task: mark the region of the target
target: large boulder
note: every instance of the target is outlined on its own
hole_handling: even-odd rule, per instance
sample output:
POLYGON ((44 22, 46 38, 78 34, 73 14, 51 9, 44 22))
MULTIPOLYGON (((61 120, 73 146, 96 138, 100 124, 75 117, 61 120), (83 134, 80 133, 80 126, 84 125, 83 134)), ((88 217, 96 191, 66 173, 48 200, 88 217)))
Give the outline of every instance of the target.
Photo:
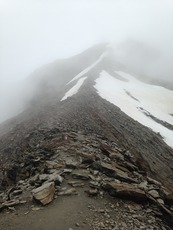
POLYGON ((37 201, 38 201, 44 205, 48 204, 53 200, 55 191, 55 187, 54 182, 50 182, 50 183, 43 184, 43 185, 37 188, 32 190, 32 192, 33 198, 37 201))
POLYGON ((133 184, 125 184, 113 182, 108 183, 104 184, 103 183, 103 188, 109 192, 110 194, 110 195, 119 197, 123 198, 140 202, 146 201, 147 199, 147 197, 144 191, 138 188, 137 185, 133 184))

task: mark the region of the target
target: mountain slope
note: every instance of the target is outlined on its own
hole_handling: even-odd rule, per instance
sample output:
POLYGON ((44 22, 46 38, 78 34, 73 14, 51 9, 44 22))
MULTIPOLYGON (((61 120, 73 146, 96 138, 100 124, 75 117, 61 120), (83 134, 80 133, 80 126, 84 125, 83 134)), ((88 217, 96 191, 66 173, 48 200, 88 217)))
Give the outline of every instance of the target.
MULTIPOLYGON (((151 170, 157 175, 157 171, 165 168, 167 174, 172 178, 172 170, 165 166, 165 162, 169 164, 172 159, 172 149, 165 145, 161 137, 165 137, 165 142, 172 145, 173 141, 173 134, 172 130, 173 118, 170 114, 173 113, 172 103, 173 101, 173 92, 163 88, 143 83, 130 75, 120 72, 120 66, 113 61, 111 50, 105 45, 99 45, 79 55, 63 61, 58 61, 45 67, 37 72, 31 77, 35 82, 31 81, 36 90, 36 94, 33 98, 30 108, 18 117, 13 120, 15 124, 18 123, 18 128, 23 127, 27 134, 32 127, 32 124, 28 131, 27 123, 34 124, 39 127, 42 122, 45 126, 52 127, 56 126, 60 123, 64 130, 73 129, 88 132, 104 133, 104 136, 114 138, 122 143, 141 158, 144 158, 151 170), (155 130, 156 134, 150 130, 155 130), (105 98, 107 102, 101 98, 105 98), (37 122, 33 122, 36 118, 37 122), (115 105, 110 104, 109 101, 115 105), (128 116, 123 113, 124 111, 128 116), (168 127, 165 127, 167 123, 168 127), (152 129, 148 129, 145 126, 152 129)), ((2 136, 3 144, 0 151, 3 153, 4 145, 9 146, 8 140, 5 136, 5 142, 2 136)), ((14 127, 14 133, 16 133, 16 127, 14 127)), ((16 136, 14 141, 18 142, 16 136)))
POLYGON ((117 62, 114 58, 114 54, 109 46, 103 44, 94 47, 88 50, 83 53, 69 59, 55 62, 46 66, 32 74, 27 83, 34 94, 29 102, 25 111, 14 118, 0 125, 1 135, 0 133, 1 174, 1 187, 6 186, 4 183, 4 175, 7 175, 12 183, 22 180, 28 180, 39 173, 45 173, 47 169, 43 167, 50 160, 60 152, 60 156, 64 154, 64 160, 59 159, 60 165, 65 161, 66 151, 74 157, 77 151, 96 155, 94 159, 86 159, 92 169, 102 171, 98 165, 101 160, 111 164, 121 163, 119 167, 128 167, 128 173, 132 178, 123 177, 123 180, 138 183, 148 180, 148 176, 160 181, 169 191, 173 192, 173 151, 172 147, 173 139, 173 110, 172 106, 173 96, 173 92, 165 88, 144 83, 129 73, 125 73, 122 65, 117 62), (120 157, 127 159, 122 162, 115 159, 109 158, 110 152, 114 152, 119 151, 120 157), (69 135, 69 142, 64 142, 63 135, 69 135), (103 143, 111 147, 109 150, 103 148, 103 143), (106 151, 106 158, 104 155, 106 151))

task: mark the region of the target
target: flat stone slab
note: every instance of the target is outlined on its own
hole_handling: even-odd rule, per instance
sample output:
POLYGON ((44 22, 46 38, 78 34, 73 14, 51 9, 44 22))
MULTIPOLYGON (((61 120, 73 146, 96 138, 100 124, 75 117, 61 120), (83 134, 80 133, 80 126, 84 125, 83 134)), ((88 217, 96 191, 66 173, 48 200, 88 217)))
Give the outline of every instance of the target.
POLYGON ((131 184, 124 184, 113 182, 109 182, 111 183, 103 184, 103 188, 107 190, 112 196, 115 196, 128 199, 130 200, 139 201, 146 201, 147 199, 147 197, 144 191, 138 188, 137 185, 131 184))
POLYGON ((40 202, 44 205, 48 204, 52 201, 54 197, 55 189, 54 182, 49 182, 51 183, 47 183, 37 188, 32 190, 32 194, 34 199, 40 202))

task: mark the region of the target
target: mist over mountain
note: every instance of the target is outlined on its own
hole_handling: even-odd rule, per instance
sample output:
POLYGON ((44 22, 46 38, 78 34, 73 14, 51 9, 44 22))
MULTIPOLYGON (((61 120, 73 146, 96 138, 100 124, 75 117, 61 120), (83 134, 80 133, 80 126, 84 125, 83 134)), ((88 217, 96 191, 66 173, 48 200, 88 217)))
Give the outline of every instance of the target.
POLYGON ((142 42, 131 40, 128 41, 123 43, 109 43, 95 46, 94 48, 90 48, 79 55, 75 55, 73 58, 61 59, 55 61, 45 65, 36 70, 25 80, 14 83, 9 82, 5 90, 1 90, 2 98, 5 93, 7 95, 5 100, 0 102, 1 109, 0 120, 1 122, 21 112, 28 107, 31 102, 33 97, 43 91, 45 99, 47 94, 52 93, 52 89, 57 91, 64 85, 67 80, 64 76, 64 74, 71 77, 70 73, 71 71, 77 74, 81 70, 95 61, 96 57, 104 51, 107 52, 107 57, 103 59, 104 65, 108 65, 112 71, 116 69, 122 69, 133 74, 137 78, 147 83, 163 86, 169 89, 173 89, 171 70, 169 63, 162 65, 164 61, 163 54, 156 48, 142 42), (67 70, 64 72, 64 68, 68 66, 67 70), (87 53, 91 52, 88 56, 87 53), (166 74, 166 69, 168 70, 166 74))
POLYGON ((119 44, 114 45, 116 59, 122 64, 124 65, 124 67, 131 71, 139 77, 141 77, 142 80, 150 83, 163 85, 168 88, 173 89, 172 73, 173 73, 172 65, 170 60, 172 59, 172 54, 166 57, 164 51, 162 51, 157 48, 156 47, 143 42, 136 41, 131 39, 127 41, 119 44))
POLYGON ((173 80, 172 76, 173 72, 172 62, 173 56, 173 34, 171 30, 173 16, 173 5, 171 0, 148 0, 144 1, 128 0, 89 0, 85 1, 75 0, 51 1, 41 0, 0 0, 0 27, 2 31, 0 38, 1 53, 0 58, 0 210, 1 220, 0 229, 7 230, 25 229, 60 230, 80 229, 87 230, 144 229, 171 230, 173 225, 173 80))
POLYGON ((1 51, 0 62, 0 122, 5 120, 22 111, 25 106, 21 100, 27 89, 23 86, 26 78, 35 70, 48 63, 52 63, 56 59, 65 59, 80 53, 92 46, 103 42, 114 43, 115 47, 116 61, 122 63, 125 67, 141 76, 151 82, 164 85, 172 89, 172 48, 173 34, 170 28, 172 27, 172 16, 173 8, 172 1, 168 0, 164 1, 160 0, 156 0, 141 2, 135 0, 127 1, 128 0, 116 1, 110 0, 108 5, 105 0, 100 2, 96 0, 92 1, 67 0, 63 1, 57 1, 51 0, 51 4, 44 0, 30 1, 14 0, 1 0, 0 5, 0 25, 2 33, 0 40, 1 51), (151 57, 153 52, 157 54, 155 58, 151 57))
MULTIPOLYGON (((84 188, 84 192, 99 199, 101 194, 107 194, 137 202, 155 202, 156 208, 162 212, 164 219, 159 219, 165 227, 173 224, 173 216, 171 210, 172 199, 171 194, 173 187, 172 181, 173 173, 172 169, 173 151, 173 91, 162 86, 162 82, 158 85, 152 84, 140 74, 140 68, 132 69, 133 65, 126 66, 121 61, 117 61, 116 53, 110 44, 103 43, 94 46, 70 58, 55 61, 44 66, 35 71, 27 78, 21 92, 17 95, 23 95, 19 103, 22 109, 20 113, 0 125, 0 153, 1 157, 0 164, 0 184, 2 204, 0 210, 4 210, 10 206, 20 204, 15 194, 19 194, 20 199, 24 198, 28 201, 28 194, 32 193, 32 199, 44 205, 53 201, 55 193, 59 196, 81 194, 84 200, 88 202, 88 198, 83 195, 83 190, 78 191, 75 187, 84 188), (10 201, 5 199, 11 186, 15 186, 9 196, 10 201), (90 181, 89 186, 81 181, 90 181), (66 184, 73 188, 61 187, 66 184), (165 217, 168 222, 164 224, 165 217), (92 187, 88 191, 87 186, 92 187), (76 180, 71 181, 71 177, 76 180)), ((139 50, 138 60, 143 52, 143 57, 154 61, 159 55, 157 50, 149 48, 151 53, 145 52, 147 46, 143 46, 142 51, 139 50)), ((61 229, 65 230, 65 224, 61 223, 61 229)), ((152 226, 158 226, 157 220, 152 226)), ((127 225, 131 222, 127 219, 127 225)), ((122 201, 124 205, 127 201, 122 201)), ((154 210, 151 203, 150 207, 154 210)))

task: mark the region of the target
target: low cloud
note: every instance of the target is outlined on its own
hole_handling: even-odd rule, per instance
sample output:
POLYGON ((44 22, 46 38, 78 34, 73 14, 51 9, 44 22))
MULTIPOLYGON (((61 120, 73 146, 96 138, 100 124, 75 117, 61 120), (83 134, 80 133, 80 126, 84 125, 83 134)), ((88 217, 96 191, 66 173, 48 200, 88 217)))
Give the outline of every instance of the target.
POLYGON ((0 29, 2 34, 0 37, 0 48, 1 52, 0 57, 0 122, 19 112, 22 108, 17 92, 23 92, 21 89, 23 82, 33 71, 41 66, 60 58, 66 58, 81 52, 89 47, 101 42, 117 43, 117 55, 118 59, 129 67, 141 74, 149 76, 156 79, 160 79, 173 82, 172 74, 173 70, 171 61, 173 60, 173 31, 171 30, 173 18, 173 4, 172 0, 147 0, 143 1, 135 0, 65 0, 61 1, 53 0, 0 0, 0 29))

